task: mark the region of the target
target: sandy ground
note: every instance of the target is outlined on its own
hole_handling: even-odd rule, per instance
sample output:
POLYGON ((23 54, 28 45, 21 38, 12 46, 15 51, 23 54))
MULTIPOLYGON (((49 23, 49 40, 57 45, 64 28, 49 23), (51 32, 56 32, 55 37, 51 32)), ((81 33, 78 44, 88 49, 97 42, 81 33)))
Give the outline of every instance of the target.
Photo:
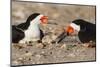
POLYGON ((81 18, 85 20, 92 22, 90 23, 95 23, 95 7, 93 6, 87 6, 71 5, 49 4, 38 3, 24 2, 12 2, 12 25, 14 24, 16 25, 26 21, 27 17, 31 14, 37 12, 47 15, 49 18, 49 23, 51 23, 46 25, 48 26, 42 27, 44 26, 40 25, 41 29, 45 32, 43 33, 48 33, 43 39, 43 44, 35 42, 28 44, 20 44, 16 43, 15 45, 13 42, 12 47, 12 54, 11 52, 12 58, 12 62, 11 60, 12 65, 19 65, 36 64, 53 63, 71 62, 82 61, 94 61, 96 60, 95 51, 95 47, 93 48, 87 48, 82 46, 82 43, 79 43, 78 37, 76 36, 66 36, 66 37, 61 43, 57 44, 53 43, 55 44, 49 43, 54 39, 62 32, 63 32, 63 28, 65 28, 69 22, 70 23, 72 22, 70 21, 77 19, 77 18, 81 18))

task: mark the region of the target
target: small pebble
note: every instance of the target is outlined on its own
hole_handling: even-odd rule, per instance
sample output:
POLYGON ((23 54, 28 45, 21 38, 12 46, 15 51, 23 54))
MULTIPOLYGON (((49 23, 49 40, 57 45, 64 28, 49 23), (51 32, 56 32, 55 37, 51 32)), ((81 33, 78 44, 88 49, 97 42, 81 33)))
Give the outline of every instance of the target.
POLYGON ((27 54, 29 51, 26 51, 27 54))
POLYGON ((41 43, 40 43, 35 46, 39 48, 44 48, 44 45, 41 43))
POLYGON ((21 57, 17 59, 20 61, 24 59, 21 57))
POLYGON ((14 66, 15 65, 18 65, 20 63, 17 61, 13 61, 14 66))
POLYGON ((60 47, 61 49, 66 48, 66 44, 64 44, 60 47))
POLYGON ((32 54, 33 53, 29 52, 25 54, 23 55, 25 56, 32 56, 32 54))
POLYGON ((38 60, 42 57, 40 56, 42 55, 39 54, 35 55, 36 59, 37 60, 38 60))
POLYGON ((75 55, 76 54, 72 53, 67 56, 71 57, 75 57, 75 55))

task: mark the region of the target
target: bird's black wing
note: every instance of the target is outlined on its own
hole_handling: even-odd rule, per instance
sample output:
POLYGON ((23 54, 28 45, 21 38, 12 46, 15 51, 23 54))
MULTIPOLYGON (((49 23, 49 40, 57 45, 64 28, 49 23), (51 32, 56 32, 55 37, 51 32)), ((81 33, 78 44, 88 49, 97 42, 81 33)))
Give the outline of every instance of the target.
POLYGON ((44 36, 44 34, 42 30, 40 28, 40 39, 41 41, 44 36))
POLYGON ((22 23, 18 25, 15 27, 21 28, 19 29, 25 30, 29 27, 30 23, 22 23))
POLYGON ((24 36, 24 32, 20 29, 13 25, 12 28, 12 41, 13 43, 17 43, 22 39, 23 39, 25 35, 24 36))
POLYGON ((91 23, 89 23, 85 25, 85 29, 86 28, 84 31, 80 31, 78 35, 81 42, 85 43, 91 41, 95 41, 96 39, 96 25, 91 23))

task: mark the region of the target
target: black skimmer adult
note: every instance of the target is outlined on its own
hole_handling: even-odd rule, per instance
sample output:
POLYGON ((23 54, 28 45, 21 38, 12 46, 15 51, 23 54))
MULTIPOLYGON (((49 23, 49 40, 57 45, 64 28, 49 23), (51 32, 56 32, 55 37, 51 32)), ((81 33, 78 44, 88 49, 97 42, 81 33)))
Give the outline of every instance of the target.
POLYGON ((72 22, 67 28, 67 30, 66 30, 68 35, 72 35, 74 32, 78 32, 78 37, 80 41, 80 42, 84 43, 95 42, 96 40, 96 24, 91 23, 82 19, 77 19, 73 21, 72 22))
POLYGON ((41 42, 44 35, 42 30, 39 28, 39 24, 44 24, 42 25, 47 24, 48 20, 48 17, 43 15, 39 13, 35 13, 31 15, 30 15, 26 21, 25 23, 22 23, 16 26, 14 24, 12 27, 12 42, 15 43, 25 43, 33 41, 37 41, 41 42))
MULTIPOLYGON (((57 42, 55 43, 60 43, 63 39, 70 35, 78 35, 78 37, 81 43, 85 43, 94 42, 96 41, 96 24, 93 24, 89 22, 82 19, 78 19, 73 21, 71 21, 73 22, 69 24, 69 27, 68 25, 64 32, 62 32, 62 34, 57 37, 53 42, 53 43, 57 42), (66 32, 67 32, 67 33, 66 34, 66 32)), ((95 46, 94 44, 93 46, 95 46)))

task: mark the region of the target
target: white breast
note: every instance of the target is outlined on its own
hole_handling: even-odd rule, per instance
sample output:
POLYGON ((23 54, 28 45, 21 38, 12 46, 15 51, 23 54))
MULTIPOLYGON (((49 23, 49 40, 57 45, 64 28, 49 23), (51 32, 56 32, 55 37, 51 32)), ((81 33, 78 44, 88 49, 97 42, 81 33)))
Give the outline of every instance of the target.
POLYGON ((40 17, 43 15, 39 15, 38 17, 31 21, 30 20, 30 25, 27 30, 23 31, 25 32, 25 37, 18 43, 24 43, 30 41, 35 41, 40 40, 40 31, 39 27, 40 21, 40 17))
POLYGON ((40 31, 38 26, 34 26, 33 28, 29 28, 29 29, 25 31, 25 36, 27 37, 31 37, 29 38, 34 37, 40 36, 40 31))

